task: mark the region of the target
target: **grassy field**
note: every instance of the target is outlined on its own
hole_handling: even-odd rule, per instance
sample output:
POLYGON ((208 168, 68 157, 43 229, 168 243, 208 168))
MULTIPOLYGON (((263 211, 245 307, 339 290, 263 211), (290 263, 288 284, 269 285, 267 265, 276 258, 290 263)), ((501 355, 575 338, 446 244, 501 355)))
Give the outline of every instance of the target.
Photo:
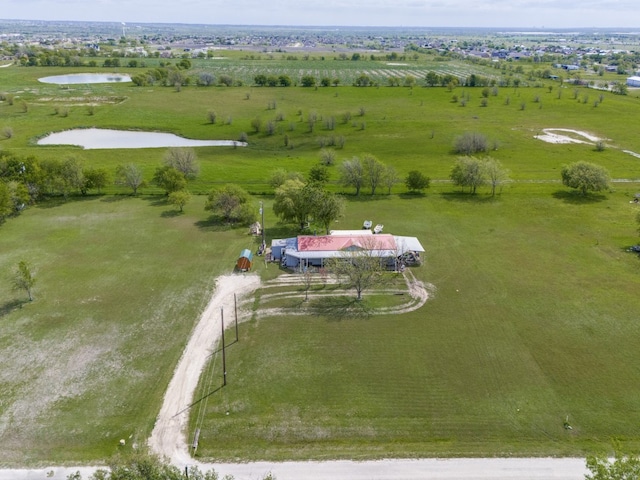
MULTIPOLYGON (((546 88, 504 88, 488 98, 486 107, 481 106, 481 89, 458 88, 451 92, 444 88, 358 87, 321 88, 185 87, 180 92, 168 87, 136 87, 129 84, 61 87, 37 83, 38 76, 70 72, 74 69, 38 68, 7 68, 7 89, 15 95, 14 105, 0 104, 1 121, 15 131, 13 138, 0 141, 0 147, 19 153, 36 154, 41 158, 77 157, 89 165, 104 167, 113 172, 118 164, 132 161, 142 166, 148 180, 162 161, 164 149, 138 149, 133 157, 128 150, 83 150, 71 146, 34 147, 35 140, 49 132, 91 126, 164 131, 196 139, 238 139, 243 132, 249 134, 248 148, 210 147, 198 149, 202 175, 189 186, 193 192, 204 192, 231 179, 255 193, 269 193, 268 179, 271 171, 278 167, 305 173, 319 161, 320 139, 344 138, 344 147, 336 150, 338 161, 371 152, 385 163, 395 166, 401 176, 416 168, 434 179, 446 179, 455 158, 451 152, 456 138, 468 131, 483 133, 497 149, 489 153, 509 168, 515 180, 558 180, 561 164, 579 160, 595 161, 608 168, 614 178, 638 178, 629 167, 637 162, 622 150, 640 152, 640 142, 628 124, 628 116, 638 102, 637 93, 624 97, 585 88, 563 87, 551 82, 546 88), (550 145, 533 138, 545 128, 570 128, 583 130, 605 139, 609 147, 597 153, 591 145, 550 145), (276 133, 254 132, 250 123, 258 117, 265 126, 270 120, 276 123, 276 133), (206 113, 215 110, 219 120, 213 125, 208 122, 206 113), (453 102, 454 96, 468 98, 466 106, 453 102), (56 106, 69 109, 66 117, 55 113, 56 106), (308 120, 313 114, 318 118, 311 131, 308 120), (92 116, 86 106, 91 103, 97 105, 92 116), (326 122, 335 119, 335 128, 327 129, 326 122), (28 113, 23 112, 22 99, 28 104, 28 113), (350 114, 350 121, 343 121, 344 114, 350 114)), ((337 169, 332 169, 332 188, 340 192, 337 169)), ((394 187, 394 193, 404 192, 404 185, 394 187)), ((107 192, 125 192, 112 186, 107 192)), ((146 193, 159 192, 150 186, 146 193)))
MULTIPOLYGON (((321 315, 266 317, 258 315, 241 327, 241 340, 228 351, 229 386, 211 397, 200 439, 199 458, 240 459, 271 458, 365 458, 387 456, 530 455, 576 455, 608 448, 614 438, 633 450, 640 448, 640 431, 631 419, 640 406, 637 367, 638 258, 624 250, 636 241, 635 206, 629 203, 639 183, 617 182, 612 192, 580 200, 558 184, 561 164, 584 159, 607 167, 615 179, 639 179, 638 159, 621 150, 640 152, 640 140, 628 123, 637 111, 637 93, 622 98, 603 92, 603 102, 593 107, 601 92, 570 87, 503 89, 482 108, 480 89, 340 87, 319 89, 230 87, 139 88, 128 85, 59 87, 37 83, 37 78, 73 69, 3 68, 3 89, 16 97, 14 104, 0 103, 0 127, 11 126, 15 136, 0 141, 0 149, 44 159, 76 156, 89 165, 113 169, 122 162, 140 163, 149 177, 162 160, 164 149, 86 151, 68 146, 38 147, 33 142, 47 132, 89 126, 168 131, 192 138, 235 139, 248 132, 249 148, 198 148, 202 174, 189 188, 198 194, 224 182, 239 183, 254 193, 270 192, 266 181, 275 167, 306 172, 319 160, 318 138, 339 134, 346 138, 337 161, 370 152, 401 173, 418 168, 435 181, 425 196, 406 195, 399 184, 392 195, 349 197, 346 216, 336 226, 357 229, 365 218, 384 225, 387 232, 418 237, 427 250, 425 264, 412 272, 432 286, 433 298, 420 310, 407 314, 335 319, 321 315), (482 132, 499 147, 490 154, 502 161, 516 181, 498 197, 461 195, 446 181, 455 157, 450 150, 456 137, 466 131, 482 132), (533 138, 543 127, 580 129, 607 139, 607 149, 597 153, 592 145, 552 145, 533 138), (252 119, 274 120, 279 112, 284 118, 274 136, 251 132, 252 119), (206 113, 212 109, 231 124, 207 124, 206 113), (312 111, 322 118, 310 133, 307 118, 312 111), (336 130, 325 129, 324 118, 336 117, 336 130), (69 107, 68 117, 55 114, 55 105, 69 107), (466 107, 451 100, 469 94, 466 107), (346 124, 340 120, 346 111, 353 115, 346 124), (562 427, 567 416, 573 430, 562 427), (87 103, 98 105, 91 116, 87 103)), ((106 195, 43 203, 0 225, 0 389, 0 465, 101 461, 116 452, 120 437, 142 445, 150 432, 165 389, 189 333, 207 301, 216 275, 231 271, 239 250, 257 245, 244 228, 232 229, 211 223, 198 195, 180 216, 158 194, 132 198, 113 185, 106 195), (10 289, 9 272, 23 258, 33 263, 38 276, 34 303, 24 303, 24 294, 10 289)), ((265 195, 267 218, 267 240, 296 234, 292 228, 276 223, 265 195)), ((256 308, 297 307, 296 303, 262 300, 258 291, 256 308)), ((265 279, 280 274, 276 266, 256 266, 265 279)), ((344 192, 333 166, 331 189, 344 192)), ((379 304, 379 295, 364 301, 379 304)))
POLYGON ((635 235, 630 220, 635 209, 622 191, 584 204, 550 187, 544 192, 506 195, 495 201, 462 197, 444 192, 419 199, 386 199, 373 203, 350 203, 348 218, 353 224, 372 213, 394 232, 412 232, 425 242, 427 264, 412 271, 435 288, 433 297, 422 309, 408 314, 351 319, 319 316, 262 318, 259 314, 241 328, 240 342, 228 349, 227 364, 229 386, 210 399, 206 421, 191 426, 202 428, 198 452, 202 459, 361 458, 393 456, 534 455, 577 455, 610 449, 614 438, 633 451, 640 446, 637 426, 628 419, 638 407, 637 332, 636 312, 640 305, 636 292, 640 264, 636 256, 624 251, 635 235), (573 430, 563 428, 567 417, 573 430))

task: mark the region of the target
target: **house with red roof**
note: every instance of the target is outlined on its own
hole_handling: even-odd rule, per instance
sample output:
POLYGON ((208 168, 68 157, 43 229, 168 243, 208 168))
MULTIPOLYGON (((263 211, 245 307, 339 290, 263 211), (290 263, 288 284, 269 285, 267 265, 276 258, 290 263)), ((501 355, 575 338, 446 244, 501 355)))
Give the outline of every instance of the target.
POLYGON ((407 237, 388 234, 373 234, 369 229, 360 231, 334 231, 329 235, 300 235, 296 237, 284 239, 273 239, 271 246, 272 260, 280 262, 284 266, 295 269, 310 266, 322 267, 327 259, 344 257, 345 255, 360 252, 377 257, 391 265, 395 265, 395 261, 408 253, 419 256, 424 250, 418 239, 414 237, 407 237))

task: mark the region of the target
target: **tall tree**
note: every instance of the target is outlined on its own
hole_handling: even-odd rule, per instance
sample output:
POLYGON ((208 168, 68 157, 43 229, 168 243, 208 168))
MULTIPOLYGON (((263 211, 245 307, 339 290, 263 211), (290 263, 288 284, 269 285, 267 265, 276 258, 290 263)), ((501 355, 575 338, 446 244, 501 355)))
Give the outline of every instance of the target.
POLYGON ((33 297, 32 292, 34 286, 36 282, 35 276, 29 264, 25 261, 20 261, 15 272, 14 277, 14 288, 27 291, 26 292, 30 301, 33 301, 33 297))
POLYGON ((459 157, 453 167, 451 172, 450 177, 454 185, 461 186, 462 188, 469 187, 470 193, 475 194, 477 187, 483 185, 485 182, 485 177, 480 160, 474 157, 459 157))
POLYGON ((495 196, 497 187, 501 187, 510 181, 509 175, 509 171, 502 167, 501 161, 490 157, 488 157, 482 160, 482 168, 486 177, 487 181, 491 187, 491 195, 495 196))
POLYGON ((185 205, 189 202, 191 198, 191 194, 186 190, 178 190, 180 191, 171 192, 168 197, 168 201, 169 203, 178 207, 180 212, 182 212, 185 205))
POLYGON ((167 195, 173 192, 184 190, 187 185, 187 181, 183 173, 171 166, 165 165, 165 166, 157 168, 153 178, 153 183, 165 190, 167 195))
POLYGON ((425 189, 429 187, 430 183, 430 177, 425 176, 422 172, 415 170, 411 170, 408 174, 405 180, 405 184, 410 192, 421 192, 425 189))
POLYGON ((316 203, 313 205, 312 214, 315 222, 319 223, 325 230, 327 235, 329 234, 330 228, 333 223, 344 214, 345 206, 345 202, 343 198, 330 192, 321 191, 316 203))
POLYGON ((340 183, 345 186, 350 187, 354 187, 356 191, 356 196, 358 196, 365 180, 364 167, 362 161, 357 157, 353 157, 352 159, 344 161, 340 166, 340 183))
POLYGON ((269 181, 270 185, 274 190, 281 186, 288 180, 292 180, 293 179, 301 181, 299 182, 304 182, 304 178, 302 174, 298 172, 294 172, 288 171, 283 168, 278 168, 272 172, 269 181))
POLYGON ((84 171, 85 183, 85 187, 87 190, 96 189, 98 190, 98 194, 109 182, 109 174, 107 170, 103 168, 89 168, 84 171))
POLYGON ((13 213, 13 207, 10 193, 9 188, 7 183, 0 181, 0 224, 8 217, 13 213))
POLYGON ((579 190, 583 196, 590 192, 596 192, 609 188, 609 173, 605 168, 595 164, 583 161, 579 161, 562 167, 561 173, 562 183, 566 186, 579 190))
POLYGON ((116 174, 115 183, 118 185, 122 185, 132 189, 134 196, 137 195, 138 189, 146 185, 142 171, 136 164, 125 164, 123 165, 119 165, 116 169, 116 174))
POLYGON ((228 184, 218 189, 211 191, 208 195, 207 201, 205 203, 205 210, 220 214, 225 221, 231 223, 241 222, 248 224, 254 222, 257 217, 256 209, 251 203, 251 196, 240 186, 233 184, 228 184))
POLYGON ((382 181, 385 173, 385 164, 372 155, 368 154, 363 157, 363 163, 365 174, 365 178, 371 190, 371 195, 375 195, 375 191, 382 181))
POLYGON ((323 165, 314 165, 310 170, 308 176, 309 183, 313 183, 319 185, 324 185, 329 181, 330 175, 329 171, 327 167, 323 165))
POLYGON ((383 260, 376 255, 377 245, 377 237, 373 235, 361 244, 363 245, 353 247, 341 252, 339 257, 329 259, 326 264, 329 270, 346 289, 355 289, 357 300, 361 300, 364 291, 383 281, 383 260))
POLYGON ((391 194, 392 188, 397 184, 401 182, 401 180, 397 172, 393 166, 387 165, 385 169, 384 175, 382 181, 383 185, 387 188, 387 194, 391 194))
POLYGON ((200 170, 195 151, 190 148, 179 148, 170 148, 166 153, 164 159, 164 165, 172 167, 182 173, 186 179, 191 180, 196 178, 200 170))
POLYGON ((313 202, 319 189, 311 185, 305 185, 301 180, 287 180, 283 185, 276 189, 273 207, 274 212, 283 222, 294 222, 299 225, 301 229, 306 225, 313 209, 313 202))

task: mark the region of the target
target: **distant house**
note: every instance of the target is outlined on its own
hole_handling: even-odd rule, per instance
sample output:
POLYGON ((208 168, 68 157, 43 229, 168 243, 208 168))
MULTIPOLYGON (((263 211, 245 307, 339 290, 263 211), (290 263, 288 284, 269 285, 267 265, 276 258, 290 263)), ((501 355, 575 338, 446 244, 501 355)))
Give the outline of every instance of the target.
POLYGON ((331 235, 316 236, 310 235, 301 235, 296 237, 284 239, 273 239, 271 246, 272 260, 277 261, 288 268, 299 269, 309 266, 322 267, 328 259, 342 257, 347 252, 365 251, 369 254, 378 257, 387 264, 394 265, 396 260, 408 253, 414 254, 424 252, 424 249, 418 239, 414 237, 397 236, 389 234, 374 234, 370 231, 359 231, 332 231, 331 235))
POLYGON ((626 81, 626 85, 632 87, 640 87, 640 76, 630 76, 632 77, 628 77, 626 81))

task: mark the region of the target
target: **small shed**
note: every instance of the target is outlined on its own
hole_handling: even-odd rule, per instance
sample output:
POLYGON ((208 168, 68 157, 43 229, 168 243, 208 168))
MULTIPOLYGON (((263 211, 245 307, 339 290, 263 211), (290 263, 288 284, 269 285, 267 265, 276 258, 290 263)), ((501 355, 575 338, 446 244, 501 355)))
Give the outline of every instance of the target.
POLYGON ((237 261, 236 266, 238 270, 243 271, 247 271, 251 269, 253 255, 252 251, 248 249, 244 249, 241 253, 237 261))
POLYGON ((631 76, 626 79, 626 82, 627 86, 634 87, 640 87, 640 77, 638 76, 631 76))

